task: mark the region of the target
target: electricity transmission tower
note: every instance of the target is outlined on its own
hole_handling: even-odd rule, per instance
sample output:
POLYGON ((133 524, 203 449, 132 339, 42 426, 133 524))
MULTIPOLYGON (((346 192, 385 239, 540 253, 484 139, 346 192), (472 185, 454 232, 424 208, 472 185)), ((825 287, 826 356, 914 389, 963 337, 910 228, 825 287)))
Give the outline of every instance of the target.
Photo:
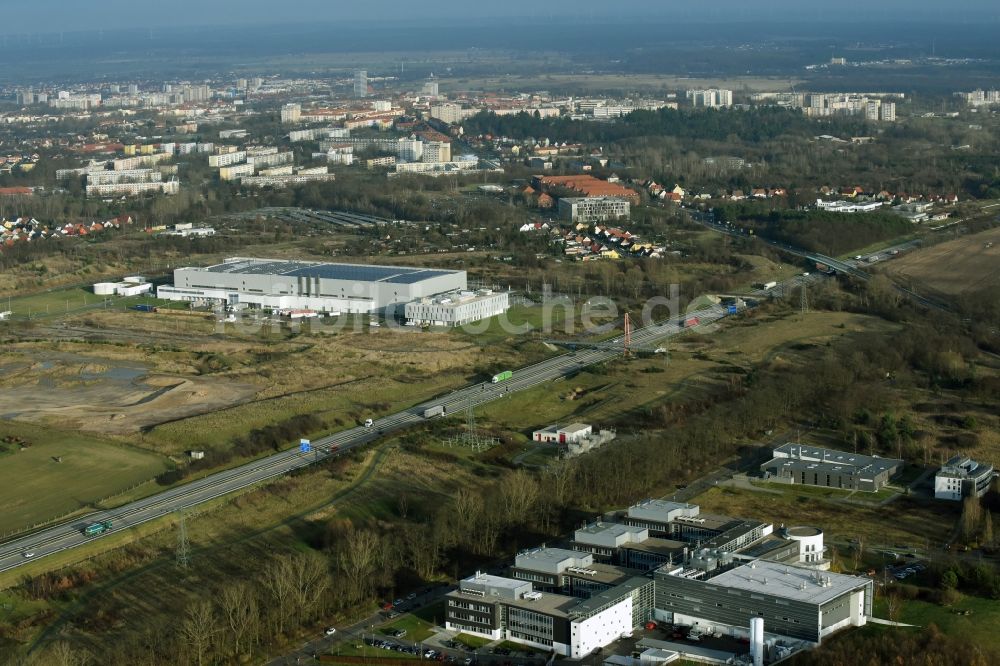
POLYGON ((498 438, 483 435, 479 433, 476 427, 473 401, 471 393, 466 408, 466 420, 465 429, 462 433, 451 438, 447 442, 449 446, 461 446, 471 448, 477 452, 485 451, 499 444, 498 438))
POLYGON ((624 316, 624 334, 623 338, 624 348, 624 357, 629 358, 632 353, 631 345, 632 341, 632 326, 630 316, 630 314, 626 312, 624 316))
POLYGON ((177 566, 182 569, 187 569, 190 562, 190 544, 188 538, 185 512, 179 512, 178 535, 177 544, 175 554, 177 566))
POLYGON ((805 282, 801 283, 800 296, 800 308, 801 314, 806 314, 809 308, 808 299, 808 295, 807 286, 805 282))

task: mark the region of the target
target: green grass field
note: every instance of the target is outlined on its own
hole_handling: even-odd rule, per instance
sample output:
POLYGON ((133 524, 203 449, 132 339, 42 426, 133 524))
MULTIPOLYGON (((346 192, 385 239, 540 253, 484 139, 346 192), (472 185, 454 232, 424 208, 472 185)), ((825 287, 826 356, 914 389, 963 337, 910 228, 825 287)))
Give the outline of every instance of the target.
POLYGON ((22 450, 15 444, 3 444, 8 452, 0 456, 0 505, 5 509, 0 514, 0 533, 8 533, 50 520, 84 508, 99 500, 151 479, 168 467, 166 461, 161 457, 74 432, 64 432, 18 422, 0 421, 0 438, 14 435, 32 444, 22 450))
POLYGON ((120 310, 140 303, 175 309, 188 309, 188 303, 161 300, 151 296, 119 297, 107 297, 95 295, 90 287, 71 287, 51 290, 8 299, 6 303, 0 301, 3 310, 12 310, 14 318, 21 319, 30 317, 34 319, 59 316, 102 309, 115 309, 120 310))
POLYGON ((389 635, 396 630, 406 630, 405 640, 418 642, 425 640, 434 634, 432 624, 426 620, 412 613, 409 613, 387 625, 383 626, 380 630, 384 635, 389 635))
MULTIPOLYGON (((963 596, 960 601, 949 607, 923 601, 913 600, 904 601, 901 607, 899 621, 904 623, 918 625, 914 628, 899 628, 879 627, 879 630, 892 631, 921 631, 930 624, 935 624, 944 634, 952 636, 961 636, 964 640, 992 651, 1000 651, 1000 632, 996 631, 1000 624, 1000 605, 997 601, 979 597, 963 596), (971 611, 971 615, 961 615, 962 611, 971 611)), ((889 617, 883 601, 877 598, 874 609, 875 616, 883 618, 889 617)))
POLYGON ((455 641, 476 649, 480 648, 491 642, 488 638, 462 633, 455 637, 455 641))

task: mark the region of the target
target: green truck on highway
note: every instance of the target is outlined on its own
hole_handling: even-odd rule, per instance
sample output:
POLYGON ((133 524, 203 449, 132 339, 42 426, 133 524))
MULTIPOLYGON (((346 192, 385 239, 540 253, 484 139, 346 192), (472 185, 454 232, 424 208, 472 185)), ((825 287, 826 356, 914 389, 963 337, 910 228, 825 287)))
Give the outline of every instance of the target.
POLYGON ((510 379, 512 376, 512 371, 508 370, 500 373, 492 377, 492 383, 496 384, 510 379))
POLYGON ((98 536, 110 530, 112 525, 110 521, 98 521, 100 522, 95 522, 88 525, 84 528, 83 533, 86 536, 98 536))

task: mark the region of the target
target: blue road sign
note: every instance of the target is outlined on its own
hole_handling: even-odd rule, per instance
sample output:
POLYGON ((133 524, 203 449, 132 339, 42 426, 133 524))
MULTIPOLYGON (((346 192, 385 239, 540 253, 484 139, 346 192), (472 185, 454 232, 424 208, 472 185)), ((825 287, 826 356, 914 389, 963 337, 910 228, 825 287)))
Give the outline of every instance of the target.
POLYGON ((312 448, 310 440, 306 439, 300 439, 300 452, 305 453, 311 452, 312 448))

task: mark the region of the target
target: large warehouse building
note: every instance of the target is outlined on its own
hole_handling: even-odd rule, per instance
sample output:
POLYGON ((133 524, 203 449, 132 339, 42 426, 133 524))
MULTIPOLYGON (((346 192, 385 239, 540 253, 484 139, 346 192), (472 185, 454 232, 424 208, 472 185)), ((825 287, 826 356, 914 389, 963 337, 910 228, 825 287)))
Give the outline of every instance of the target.
POLYGON ((160 299, 199 302, 221 303, 231 306, 243 305, 274 309, 304 309, 330 313, 391 314, 402 311, 406 304, 437 295, 467 290, 467 277, 464 271, 358 264, 328 263, 251 258, 228 258, 221 264, 205 267, 185 267, 174 270, 174 285, 158 287, 157 295, 160 299))

